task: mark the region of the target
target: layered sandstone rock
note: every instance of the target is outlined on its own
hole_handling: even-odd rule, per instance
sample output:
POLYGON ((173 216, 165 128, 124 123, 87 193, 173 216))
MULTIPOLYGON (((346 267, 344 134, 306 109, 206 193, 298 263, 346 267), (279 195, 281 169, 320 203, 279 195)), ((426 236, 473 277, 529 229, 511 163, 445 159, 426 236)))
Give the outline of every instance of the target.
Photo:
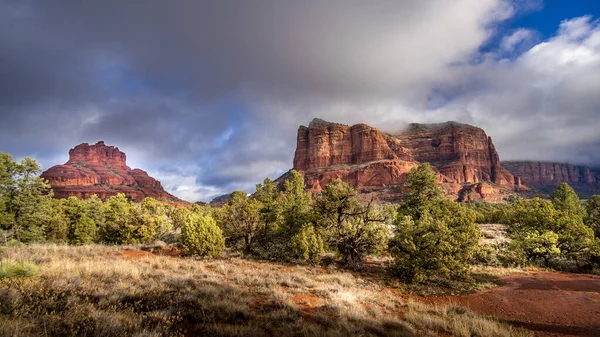
POLYGON ((316 192, 333 179, 340 178, 356 187, 362 193, 376 193, 382 200, 393 201, 399 200, 404 192, 402 188, 410 169, 428 161, 439 173, 439 182, 447 195, 452 198, 463 200, 500 200, 513 191, 524 188, 519 178, 514 176, 500 165, 499 157, 490 138, 481 129, 468 125, 451 122, 439 124, 411 124, 406 131, 396 135, 387 134, 365 124, 349 126, 314 119, 308 127, 300 126, 298 130, 297 145, 294 161, 294 168, 304 174, 308 188, 316 192))
POLYGON ((532 161, 504 161, 501 165, 512 173, 522 178, 524 183, 533 188, 543 193, 549 193, 561 183, 565 182, 572 186, 578 193, 582 197, 587 198, 594 194, 600 194, 600 171, 584 166, 579 166, 563 163, 542 162, 532 161))
POLYGON ((177 202, 181 201, 165 191, 159 181, 149 176, 145 171, 138 169, 132 169, 126 165, 126 155, 114 146, 107 146, 101 141, 92 146, 86 143, 78 145, 69 151, 69 160, 63 165, 56 165, 43 172, 41 177, 48 180, 54 191, 55 198, 66 198, 73 196, 83 199, 95 194, 103 200, 119 193, 123 193, 134 200, 139 201, 146 197, 152 197, 160 200, 177 202))

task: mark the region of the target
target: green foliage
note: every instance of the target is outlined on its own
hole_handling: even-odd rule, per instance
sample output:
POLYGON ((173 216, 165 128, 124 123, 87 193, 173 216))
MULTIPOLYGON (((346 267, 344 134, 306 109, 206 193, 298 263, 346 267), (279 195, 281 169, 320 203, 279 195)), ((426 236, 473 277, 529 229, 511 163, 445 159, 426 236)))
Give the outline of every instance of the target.
POLYGON ((530 200, 521 200, 515 203, 511 218, 511 225, 508 230, 513 242, 512 246, 515 250, 519 247, 528 249, 522 253, 530 263, 536 259, 542 259, 544 263, 548 264, 552 258, 557 256, 575 261, 582 264, 587 264, 590 256, 594 238, 593 230, 585 225, 581 216, 575 212, 577 208, 570 208, 576 204, 572 203, 567 207, 555 197, 555 201, 562 209, 556 210, 552 203, 538 198, 530 200), (559 252, 551 247, 553 235, 547 232, 551 232, 557 235, 556 246, 559 252), (539 244, 536 250, 535 244, 539 244), (535 251, 541 252, 539 255, 535 251))
POLYGON ((479 224, 508 224, 510 221, 510 214, 512 205, 509 203, 499 203, 477 202, 469 202, 464 204, 470 209, 474 211, 476 216, 475 222, 479 224))
POLYGON ((468 263, 476 252, 481 234, 478 226, 474 224, 475 214, 463 206, 448 200, 440 200, 429 206, 430 212, 421 214, 420 220, 413 220, 411 216, 400 216, 396 219, 395 237, 391 245, 390 252, 394 258, 394 264, 392 269, 399 278, 410 283, 444 282, 450 279, 468 279, 470 267, 468 263))
POLYGON ((219 219, 219 224, 222 229, 227 240, 231 245, 235 247, 241 244, 243 250, 247 253, 253 253, 257 239, 260 234, 264 233, 264 227, 260 215, 261 204, 257 200, 248 198, 245 192, 239 191, 233 191, 231 198, 223 208, 222 213, 219 219))
POLYGON ((409 216, 415 220, 419 220, 423 214, 428 213, 430 206, 436 201, 443 199, 443 193, 437 184, 437 176, 435 172, 431 167, 429 163, 423 163, 409 172, 405 185, 408 189, 407 197, 400 205, 398 212, 400 216, 409 216))
POLYGON ((53 199, 49 214, 45 233, 46 241, 54 243, 68 243, 69 227, 69 220, 67 216, 64 211, 63 204, 63 200, 57 199, 53 199))
POLYGON ((185 207, 178 207, 172 211, 171 216, 172 221, 173 225, 173 229, 177 230, 178 229, 182 228, 182 227, 186 220, 190 215, 192 211, 189 208, 185 207))
POLYGON ((126 243, 131 236, 130 233, 130 228, 131 214, 133 211, 133 207, 124 194, 120 193, 107 199, 104 203, 103 211, 105 220, 104 225, 101 230, 101 241, 110 244, 119 244, 126 243))
POLYGON ((537 259, 542 259, 547 266, 550 259, 558 256, 561 252, 558 246, 558 242, 559 236, 555 233, 551 231, 529 231, 521 233, 514 237, 509 246, 509 250, 515 252, 521 265, 525 264, 529 261, 534 261, 537 259))
POLYGON ((225 241, 220 228, 217 225, 214 219, 208 215, 203 216, 192 214, 185 220, 181 230, 180 242, 186 254, 214 257, 220 255, 225 245, 225 241))
POLYGON ((94 242, 96 238, 97 234, 97 229, 96 225, 92 219, 87 216, 84 214, 76 220, 73 225, 72 230, 72 236, 69 243, 78 244, 88 244, 94 242))
POLYGON ((304 179, 301 174, 294 170, 291 170, 289 179, 284 184, 284 188, 279 205, 280 211, 280 230, 285 233, 292 235, 302 228, 307 223, 311 223, 311 214, 312 196, 310 192, 304 192, 305 186, 304 179))
POLYGON ((269 179, 265 179, 263 185, 258 185, 254 198, 259 205, 259 220, 261 230, 254 249, 254 253, 263 258, 286 260, 296 255, 291 240, 305 225, 312 223, 311 216, 312 197, 310 192, 305 192, 305 186, 303 176, 293 169, 285 182, 283 192, 278 192, 274 184, 269 179))
POLYGON ((260 209, 259 211, 261 220, 265 229, 265 232, 277 229, 280 216, 280 209, 278 201, 279 193, 275 184, 267 177, 262 184, 256 184, 256 191, 253 198, 260 203, 260 209))
POLYGON ((14 239, 10 239, 7 243, 7 247, 23 247, 24 245, 23 243, 13 238, 14 239))
POLYGON ((417 168, 410 171, 407 182, 409 190, 406 201, 400 204, 395 222, 395 236, 390 245, 390 252, 394 258, 394 264, 391 269, 399 278, 408 282, 421 283, 444 282, 450 279, 469 279, 469 262, 476 251, 481 234, 479 228, 475 223, 475 213, 467 208, 452 201, 444 199, 440 190, 436 183, 437 179, 435 173, 428 164, 422 164, 417 168))
POLYGON ((38 276, 38 270, 36 265, 32 263, 26 262, 18 262, 5 260, 0 262, 0 279, 21 278, 32 278, 38 276))
POLYGON ((387 245, 388 232, 386 224, 387 218, 384 213, 370 203, 366 204, 359 199, 357 191, 348 184, 336 179, 327 184, 317 199, 314 205, 314 221, 325 234, 328 245, 336 250, 342 257, 342 263, 353 265, 361 262, 367 254, 380 254, 387 245))
POLYGON ((593 195, 591 199, 587 201, 586 205, 587 215, 585 219, 586 225, 591 228, 594 232, 596 237, 599 238, 600 236, 600 195, 593 195))
POLYGON ((569 216, 578 215, 576 216, 584 217, 585 213, 585 209, 581 203, 580 199, 576 193, 567 183, 563 182, 552 192, 551 196, 551 200, 553 205, 556 210, 561 211, 565 213, 569 216))
POLYGON ((140 243, 147 243, 162 237, 173 228, 173 221, 168 215, 171 206, 162 203, 152 198, 147 197, 140 204, 136 205, 136 217, 139 219, 138 222, 142 228, 138 229, 138 232, 142 232, 146 233, 140 237, 140 243))
POLYGON ((87 203, 72 196, 65 200, 62 205, 65 217, 66 217, 67 221, 68 234, 67 235, 69 243, 76 244, 87 244, 95 241, 97 237, 97 228, 96 224, 87 214, 87 203))
POLYGON ((103 203, 101 199, 96 195, 92 195, 91 197, 84 201, 85 205, 84 207, 85 213, 95 224, 98 230, 98 231, 105 226, 105 217, 103 203))
POLYGON ((305 225, 299 232, 292 236, 290 244, 294 254, 297 259, 314 263, 319 262, 321 254, 324 252, 323 240, 313 225, 305 225))
POLYGON ((52 192, 48 184, 37 175, 42 171, 36 161, 30 158, 25 158, 18 163, 14 162, 11 155, 0 152, 0 226, 4 229, 10 229, 17 240, 24 242, 30 242, 43 241, 45 229, 51 205, 52 192))

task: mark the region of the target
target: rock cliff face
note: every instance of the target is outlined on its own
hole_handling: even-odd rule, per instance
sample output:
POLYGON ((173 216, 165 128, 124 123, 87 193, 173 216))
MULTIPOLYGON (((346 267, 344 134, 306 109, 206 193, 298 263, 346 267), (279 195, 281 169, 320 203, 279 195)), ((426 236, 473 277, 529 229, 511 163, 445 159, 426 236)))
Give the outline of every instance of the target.
POLYGON ((490 138, 479 128, 454 122, 438 124, 411 124, 407 131, 394 135, 387 134, 365 124, 349 126, 314 119, 308 127, 300 126, 298 130, 297 145, 294 161, 294 168, 304 174, 307 185, 313 191, 320 191, 325 184, 334 179, 339 178, 353 185, 362 193, 375 192, 382 200, 395 201, 401 198, 404 192, 402 188, 410 169, 428 161, 439 173, 439 183, 449 197, 461 200, 477 199, 490 200, 500 200, 513 191, 524 188, 519 178, 514 176, 500 165, 499 157, 490 138))
POLYGON ((103 200, 119 193, 123 193, 134 200, 139 201, 146 197, 151 197, 161 200, 179 202, 180 200, 165 191, 159 181, 151 177, 143 170, 129 168, 126 164, 126 155, 114 146, 107 146, 101 141, 92 146, 86 143, 78 145, 69 151, 69 160, 63 165, 56 165, 43 172, 41 177, 47 179, 52 187, 56 198, 66 198, 73 196, 83 199, 95 194, 103 200))
POLYGON ((572 186, 582 198, 588 198, 594 194, 600 194, 600 171, 584 166, 579 166, 568 164, 560 163, 529 161, 503 161, 502 166, 515 175, 521 177, 524 183, 542 193, 548 194, 561 183, 565 182, 572 186))

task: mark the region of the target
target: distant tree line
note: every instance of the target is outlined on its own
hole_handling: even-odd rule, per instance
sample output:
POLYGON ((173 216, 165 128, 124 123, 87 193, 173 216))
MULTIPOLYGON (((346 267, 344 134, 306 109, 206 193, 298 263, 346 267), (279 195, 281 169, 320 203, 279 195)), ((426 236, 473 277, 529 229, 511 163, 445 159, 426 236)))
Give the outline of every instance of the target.
POLYGON ((446 199, 436 183, 436 174, 428 164, 423 164, 409 172, 406 185, 408 192, 404 201, 397 205, 383 206, 361 197, 355 189, 340 180, 332 180, 317 196, 306 191, 302 175, 293 170, 281 190, 268 178, 256 186, 256 192, 251 196, 237 190, 225 205, 219 208, 208 206, 175 206, 147 198, 139 203, 132 202, 120 193, 103 201, 94 196, 83 201, 76 198, 54 199, 49 185, 39 177, 40 166, 30 157, 16 163, 10 155, 0 152, 0 224, 6 244, 23 244, 35 242, 47 242, 80 245, 92 243, 111 244, 146 244, 158 240, 178 244, 185 255, 218 256, 225 247, 259 258, 274 260, 297 260, 318 264, 326 252, 335 253, 342 264, 353 266, 361 264, 369 255, 381 255, 390 257, 389 270, 402 281, 418 283, 439 282, 450 279, 469 279, 470 266, 474 264, 509 265, 526 265, 533 264, 573 270, 590 270, 600 265, 600 195, 583 204, 568 184, 561 184, 553 193, 550 202, 539 198, 528 200, 513 199, 503 204, 463 204, 446 199), (493 245, 480 245, 481 232, 477 223, 502 223, 507 225, 510 242, 493 245))

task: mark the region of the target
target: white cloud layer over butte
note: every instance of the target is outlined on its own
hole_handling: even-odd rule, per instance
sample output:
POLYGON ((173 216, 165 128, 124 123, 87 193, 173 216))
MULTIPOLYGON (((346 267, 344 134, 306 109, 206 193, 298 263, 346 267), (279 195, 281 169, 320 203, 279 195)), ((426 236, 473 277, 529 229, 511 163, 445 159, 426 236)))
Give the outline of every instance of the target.
POLYGON ((78 143, 102 139, 126 151, 131 166, 145 168, 175 194, 190 201, 205 200, 237 188, 249 191, 266 176, 274 177, 292 167, 296 127, 317 117, 347 124, 363 122, 393 133, 409 122, 439 122, 454 120, 479 126, 492 136, 502 159, 554 160, 600 165, 600 117, 600 26, 590 16, 565 20, 552 38, 541 42, 534 31, 520 29, 499 34, 498 24, 539 1, 462 0, 360 1, 222 1, 216 2, 182 1, 175 6, 165 1, 128 2, 108 1, 59 6, 52 2, 23 2, 0 5, 0 42, 9 60, 0 65, 1 80, 0 109, 4 122, 0 127, 1 144, 18 141, 21 147, 8 146, 7 153, 35 155, 36 148, 63 156, 37 156, 45 167, 64 161, 65 150, 78 143), (484 48, 491 38, 500 41, 497 48, 484 48))

